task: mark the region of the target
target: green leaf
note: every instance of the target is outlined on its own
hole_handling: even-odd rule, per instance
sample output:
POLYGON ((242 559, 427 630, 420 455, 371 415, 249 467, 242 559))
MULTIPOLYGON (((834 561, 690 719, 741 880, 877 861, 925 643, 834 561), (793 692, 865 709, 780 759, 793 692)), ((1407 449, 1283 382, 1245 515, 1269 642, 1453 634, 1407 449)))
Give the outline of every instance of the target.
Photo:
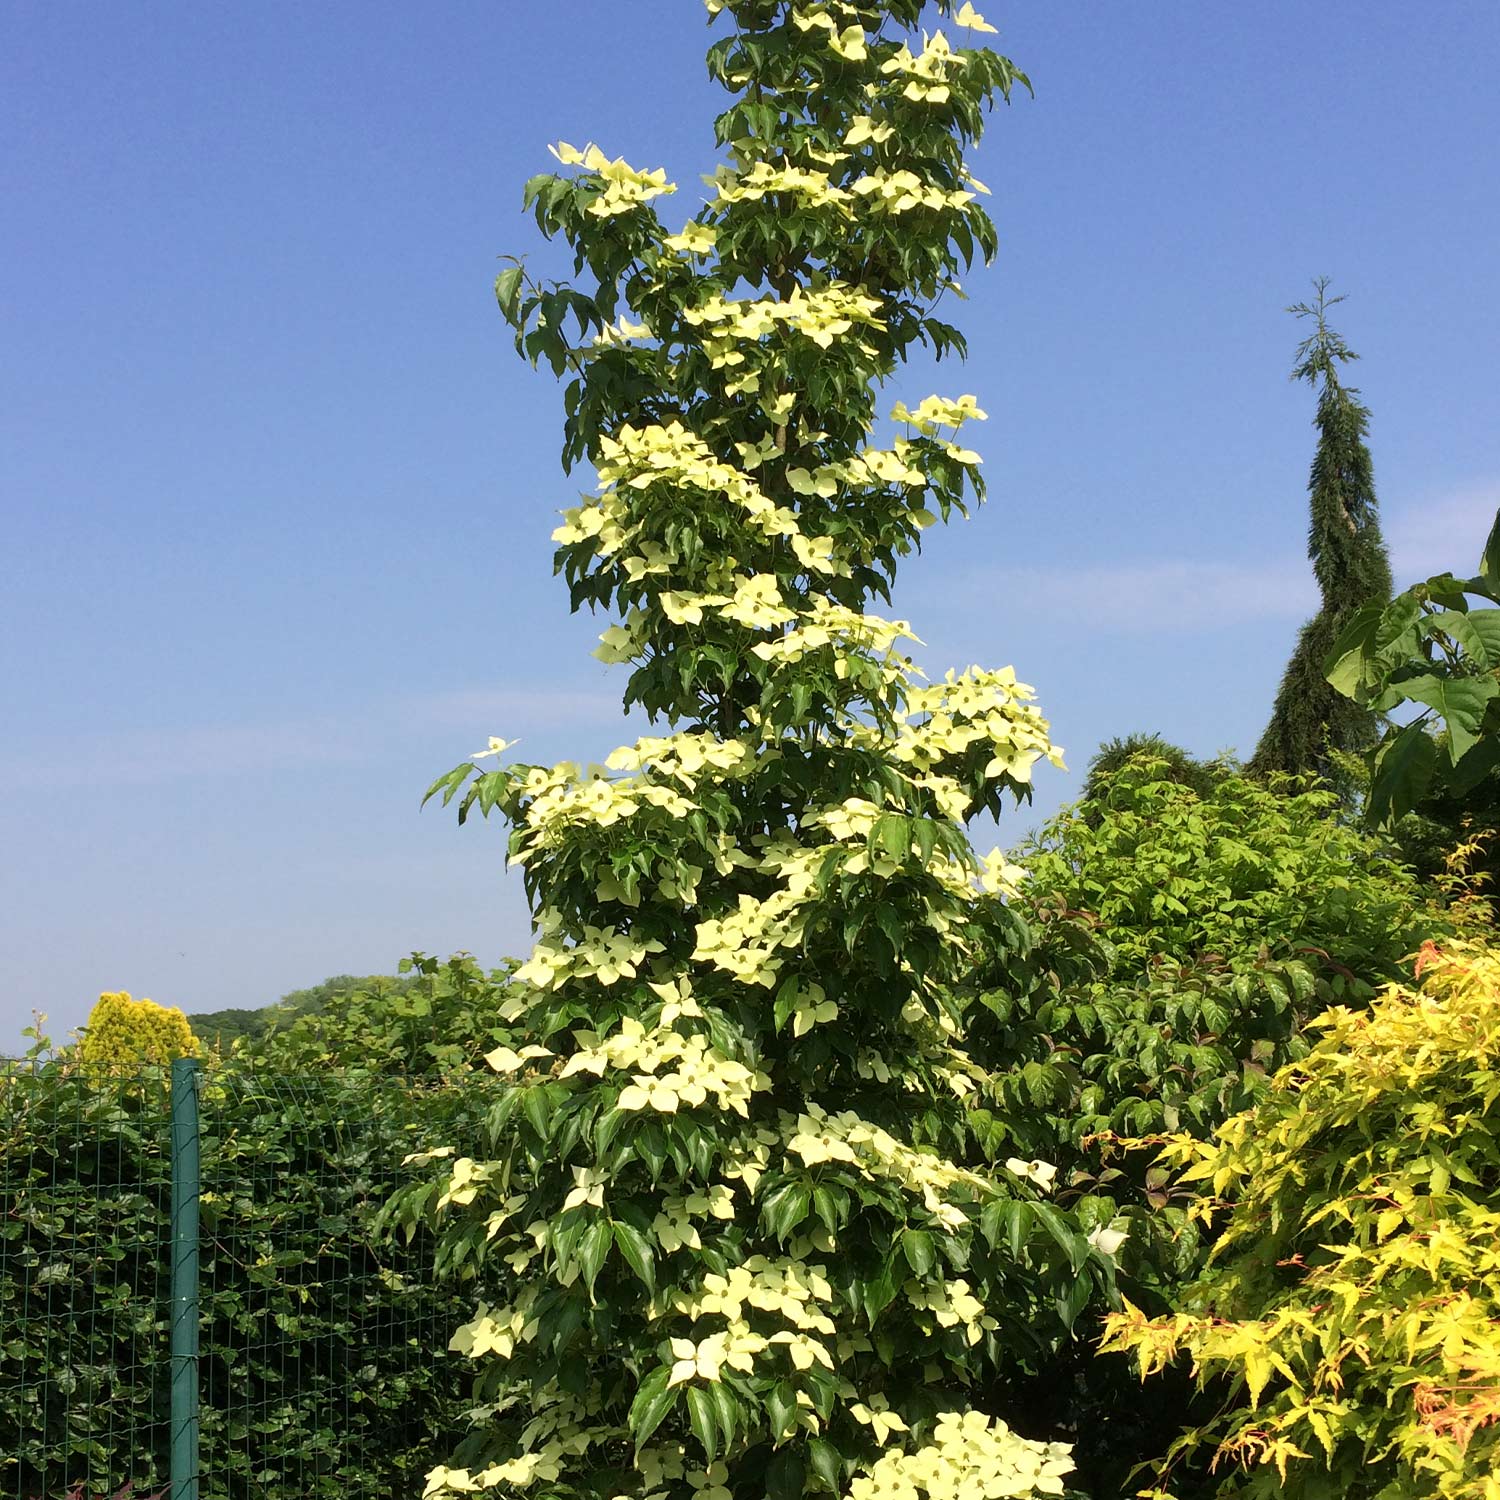
POLYGON ((1018 1258, 1032 1226, 1031 1206, 1026 1200, 1012 1199, 998 1199, 989 1204, 981 1216, 981 1230, 989 1244, 997 1246, 1003 1238, 1012 1257, 1018 1258))
POLYGON ((628 1425, 637 1450, 645 1444, 675 1406, 681 1386, 669 1387, 670 1367, 660 1366, 644 1377, 629 1410, 628 1425))
POLYGON ((1376 635, 1385 606, 1370 604, 1362 607, 1351 616, 1330 650, 1324 664, 1325 677, 1340 693, 1348 697, 1357 697, 1365 680, 1366 662, 1372 654, 1376 635))
POLYGON ((1491 665, 1500 664, 1500 609, 1476 609, 1470 611, 1466 617, 1471 629, 1478 637, 1484 649, 1486 659, 1491 665))
MULTIPOLYGON (((1492 662, 1486 642, 1475 626, 1473 618, 1466 612, 1443 610, 1427 616, 1423 623, 1424 634, 1442 632, 1462 648, 1466 662, 1481 670, 1488 670, 1492 662)), ((1487 614, 1500 614, 1500 611, 1483 611, 1487 614)))
POLYGON ((654 1120, 636 1132, 632 1143, 639 1158, 646 1163, 654 1183, 659 1179, 666 1162, 667 1151, 665 1137, 659 1125, 654 1120))
POLYGON ((1485 583, 1489 597, 1500 597, 1500 509, 1497 509, 1496 517, 1486 541, 1480 563, 1478 581, 1485 583))
POLYGON ((778 1441, 794 1430, 798 1408, 795 1386, 784 1380, 777 1383, 764 1397, 764 1404, 773 1440, 778 1441))
POLYGON ((605 1262, 614 1239, 611 1224, 606 1220, 600 1219, 589 1226, 579 1246, 578 1257, 585 1284, 591 1299, 595 1282, 605 1262))
POLYGON ((713 1405, 716 1425, 726 1452, 731 1448, 739 1424, 740 1410, 739 1404, 727 1386, 722 1381, 711 1384, 706 1390, 713 1405))
POLYGON ((767 1500, 804 1500, 805 1467, 801 1458, 792 1448, 785 1448, 774 1454, 766 1470, 765 1480, 767 1500))
POLYGON ((1092 1284, 1087 1278, 1079 1276, 1057 1300, 1056 1305, 1059 1316, 1065 1327, 1071 1331, 1078 1317, 1087 1305, 1092 1294, 1092 1284))
POLYGON ((495 290, 498 304, 507 321, 514 325, 518 320, 518 306, 523 277, 523 268, 518 264, 503 271, 496 277, 495 290))
POLYGON ((905 817, 894 814, 885 814, 876 820, 869 841, 872 848, 887 855, 895 863, 904 864, 908 856, 911 842, 910 820, 905 817))
POLYGON ((773 1011, 773 1026, 776 1031, 780 1031, 794 1011, 802 989, 802 983, 798 976, 792 975, 783 980, 776 993, 773 1011))
POLYGON ((836 1493, 841 1489, 842 1463, 838 1451, 827 1439, 813 1437, 809 1439, 807 1446, 809 1460, 812 1470, 830 1490, 836 1493))
POLYGON ((769 1231, 779 1240, 784 1242, 795 1228, 807 1217, 810 1208, 811 1194, 808 1184, 794 1181, 781 1184, 762 1203, 762 1219, 769 1231))
POLYGON ((1448 787, 1451 792, 1461 797, 1466 796, 1486 777, 1500 765, 1500 733, 1488 731, 1454 766, 1448 780, 1448 787))
POLYGON ((901 1232, 900 1242, 903 1254, 912 1271, 919 1277, 925 1277, 932 1268, 937 1257, 930 1232, 908 1228, 901 1232))
POLYGON ((718 1447, 718 1434, 714 1403, 708 1391, 696 1385, 690 1385, 687 1389, 687 1399, 691 1429, 703 1448, 706 1460, 711 1463, 716 1458, 718 1447))
POLYGON ((857 1284, 867 1321, 873 1325, 887 1306, 895 1299, 900 1287, 900 1279, 895 1270, 893 1249, 892 1255, 888 1256, 875 1276, 861 1283, 857 1284))
POLYGON ((547 1141, 551 1111, 548 1087, 544 1084, 537 1084, 519 1091, 524 1115, 542 1141, 547 1141))
POLYGON ((1386 739, 1375 756, 1369 799, 1368 815, 1377 823, 1403 816, 1412 810, 1429 789, 1437 763, 1438 749, 1435 741, 1426 729, 1424 721, 1420 720, 1406 726, 1386 739))
POLYGON ((626 1261, 651 1294, 655 1293, 654 1266, 654 1252, 651 1242, 644 1233, 630 1225, 616 1220, 612 1225, 614 1239, 626 1261))
POLYGON ((1065 1220, 1062 1214, 1050 1203, 1036 1201, 1031 1204, 1032 1213, 1067 1255, 1071 1269, 1075 1274, 1081 1271, 1090 1258, 1091 1250, 1085 1238, 1076 1232, 1065 1220))
POLYGON ((479 769, 471 760, 461 764, 433 782, 424 795, 422 801, 422 806, 441 790, 442 793, 442 805, 447 806, 458 791, 469 777, 477 773, 479 769))
POLYGON ((1405 698, 1430 706, 1443 717, 1448 731, 1449 759, 1455 763, 1475 744, 1487 705, 1500 693, 1500 684, 1492 678, 1455 678, 1430 673, 1402 681, 1399 688, 1405 698))

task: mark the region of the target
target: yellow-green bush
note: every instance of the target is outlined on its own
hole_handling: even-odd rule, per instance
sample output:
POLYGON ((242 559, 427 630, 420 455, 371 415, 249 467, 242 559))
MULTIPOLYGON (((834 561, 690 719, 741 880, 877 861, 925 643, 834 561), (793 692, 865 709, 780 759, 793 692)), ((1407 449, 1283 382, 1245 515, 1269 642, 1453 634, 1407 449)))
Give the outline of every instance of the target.
POLYGON ((91 1070, 123 1070, 147 1065, 166 1066, 179 1058, 199 1055, 199 1044, 182 1010, 161 1006, 149 999, 134 1000, 128 992, 104 992, 91 1012, 78 1047, 80 1061, 91 1070))
POLYGON ((1210 1268, 1187 1292, 1176 1315, 1151 1319, 1132 1306, 1111 1318, 1103 1347, 1133 1352, 1147 1376, 1186 1355, 1203 1383, 1219 1382, 1228 1395, 1217 1417, 1179 1437, 1157 1477, 1169 1484, 1177 1461, 1211 1454, 1224 1496, 1365 1500, 1500 1500, 1500 1055, 1500 949, 1476 942, 1425 946, 1417 962, 1418 987, 1391 986, 1364 1015, 1336 1007, 1313 1024, 1324 1034, 1306 1058, 1283 1069, 1260 1104, 1223 1125, 1209 1144, 1183 1138, 1168 1147, 1164 1158, 1207 1191, 1194 1210, 1201 1217, 1228 1210, 1210 1268))

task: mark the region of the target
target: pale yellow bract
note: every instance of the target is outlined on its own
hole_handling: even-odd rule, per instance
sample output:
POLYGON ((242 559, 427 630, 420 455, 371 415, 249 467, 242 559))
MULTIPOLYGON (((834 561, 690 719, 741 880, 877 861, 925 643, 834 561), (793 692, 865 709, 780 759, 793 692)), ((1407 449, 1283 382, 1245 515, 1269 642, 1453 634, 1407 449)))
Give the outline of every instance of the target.
POLYGON ((912 171, 901 169, 894 172, 880 170, 864 175, 851 184, 849 191, 862 200, 870 210, 900 215, 920 207, 939 211, 952 208, 960 208, 972 200, 975 195, 963 189, 944 189, 925 182, 912 171))
POLYGON ((657 197, 676 192, 676 186, 667 182, 665 169, 642 171, 631 167, 621 158, 611 160, 592 142, 582 151, 564 141, 548 148, 563 165, 582 165, 587 171, 597 174, 604 184, 604 191, 591 201, 587 211, 597 217, 610 217, 640 207, 657 197))
POLYGON ((956 25, 981 33, 997 34, 997 28, 987 22, 984 17, 976 12, 971 0, 965 0, 953 18, 956 25))
POLYGON ((924 50, 915 57, 904 44, 881 68, 881 73, 906 79, 902 91, 904 97, 914 102, 940 104, 948 102, 951 95, 950 72, 963 67, 967 61, 964 52, 953 50, 942 32, 938 31, 930 38, 924 38, 924 50))
POLYGON ((705 256, 713 252, 718 234, 714 226, 697 223, 689 223, 678 234, 666 237, 663 242, 665 247, 678 253, 693 256, 705 256))

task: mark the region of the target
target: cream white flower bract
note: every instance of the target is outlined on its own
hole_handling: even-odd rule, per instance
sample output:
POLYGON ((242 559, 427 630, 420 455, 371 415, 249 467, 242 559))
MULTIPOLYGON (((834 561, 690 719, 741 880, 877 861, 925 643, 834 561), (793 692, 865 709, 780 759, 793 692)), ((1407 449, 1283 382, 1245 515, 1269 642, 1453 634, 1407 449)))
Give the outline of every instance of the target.
POLYGON ((499 755, 519 742, 515 740, 507 740, 492 736, 488 740, 488 749, 472 754, 471 759, 475 760, 499 755))
POLYGON ((1108 1257, 1114 1256, 1129 1236, 1126 1230, 1103 1226, 1098 1226, 1087 1233, 1086 1237, 1088 1244, 1102 1255, 1108 1257))
POLYGON ((1043 1191, 1050 1191, 1058 1172, 1055 1166, 1040 1160, 1027 1161, 1017 1158, 1009 1158, 1004 1164, 1007 1170, 1017 1176, 1027 1179, 1043 1191))
POLYGON ((984 18, 975 11, 971 0, 965 0, 953 17, 956 25, 983 33, 996 34, 996 28, 986 22, 984 18))

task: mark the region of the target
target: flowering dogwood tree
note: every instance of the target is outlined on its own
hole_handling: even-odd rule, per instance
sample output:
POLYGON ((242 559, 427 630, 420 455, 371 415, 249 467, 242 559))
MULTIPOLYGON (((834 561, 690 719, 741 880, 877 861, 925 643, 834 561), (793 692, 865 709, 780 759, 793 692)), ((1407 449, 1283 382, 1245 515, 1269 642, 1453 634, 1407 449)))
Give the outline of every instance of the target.
POLYGON ((628 669, 624 695, 663 732, 616 750, 602 767, 462 764, 429 793, 510 822, 509 859, 522 867, 538 935, 506 1014, 515 1036, 487 1059, 508 1081, 488 1139, 422 1155, 436 1174, 407 1203, 443 1223, 442 1265, 475 1278, 477 1311, 452 1344, 476 1366, 474 1432, 430 1477, 429 1495, 481 1490, 551 1497, 1019 1496, 1063 1492, 1067 1449, 1012 1432, 973 1392, 1002 1390, 1112 1276, 1119 1232, 1056 1210, 1048 1164, 1020 1161, 976 1171, 969 1117, 989 1082, 966 1048, 961 981, 978 912, 1001 901, 1016 873, 999 854, 976 857, 962 822, 1026 794, 1037 762, 1061 757, 1015 673, 974 668, 928 683, 905 654, 911 628, 867 611, 927 527, 982 497, 980 458, 963 436, 985 414, 967 393, 894 405, 890 437, 877 437, 877 391, 915 345, 961 355, 964 337, 933 311, 996 238, 964 159, 989 106, 1026 82, 1007 59, 966 41, 995 30, 969 5, 938 4, 952 30, 918 34, 920 0, 861 4, 707 0, 732 31, 710 49, 709 68, 734 97, 716 126, 727 155, 698 210, 669 219, 674 184, 592 147, 555 146, 561 168, 526 185, 540 228, 572 247, 581 284, 537 283, 519 262, 499 276, 497 297, 523 354, 566 377, 564 466, 588 462, 598 485, 553 534, 573 605, 613 612, 597 654, 628 669))

